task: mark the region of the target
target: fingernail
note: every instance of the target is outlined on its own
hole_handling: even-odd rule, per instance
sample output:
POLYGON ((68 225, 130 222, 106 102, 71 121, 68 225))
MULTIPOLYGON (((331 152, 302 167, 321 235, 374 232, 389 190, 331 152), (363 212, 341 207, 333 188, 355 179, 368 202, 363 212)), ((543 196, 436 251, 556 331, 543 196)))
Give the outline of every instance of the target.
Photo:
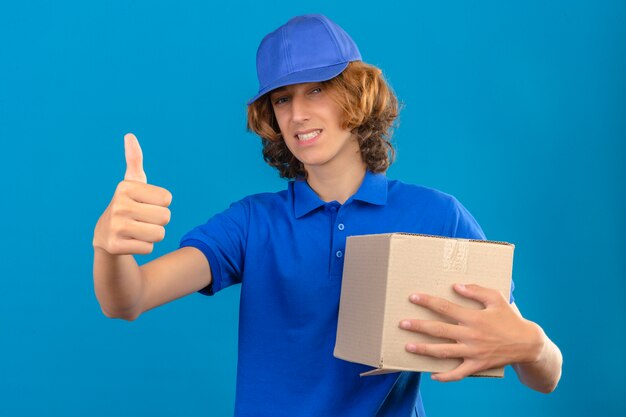
POLYGON ((402 320, 400 324, 400 327, 404 329, 410 329, 411 327, 411 322, 407 320, 402 320))
POLYGON ((415 294, 413 294, 410 296, 410 300, 413 302, 418 302, 419 300, 419 295, 415 294))
POLYGON ((408 344, 406 347, 406 350, 410 352, 415 352, 416 350, 416 345, 412 344, 408 344))
POLYGON ((466 288, 464 284, 456 284, 457 288, 457 289, 462 290, 466 290, 466 288))

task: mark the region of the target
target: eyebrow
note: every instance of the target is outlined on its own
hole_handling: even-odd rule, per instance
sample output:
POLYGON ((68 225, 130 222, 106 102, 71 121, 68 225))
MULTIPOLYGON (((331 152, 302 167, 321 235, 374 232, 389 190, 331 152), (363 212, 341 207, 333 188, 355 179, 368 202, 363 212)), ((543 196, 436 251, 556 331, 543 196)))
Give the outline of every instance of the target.
MULTIPOLYGON (((287 91, 287 86, 283 86, 275 89, 270 92, 269 95, 272 96, 273 94, 282 92, 287 91)), ((314 84, 312 85, 322 84, 322 82, 309 82, 306 84, 314 84)))
POLYGON ((271 98, 277 94, 278 94, 287 90, 287 88, 283 86, 275 89, 270 92, 268 96, 271 98))

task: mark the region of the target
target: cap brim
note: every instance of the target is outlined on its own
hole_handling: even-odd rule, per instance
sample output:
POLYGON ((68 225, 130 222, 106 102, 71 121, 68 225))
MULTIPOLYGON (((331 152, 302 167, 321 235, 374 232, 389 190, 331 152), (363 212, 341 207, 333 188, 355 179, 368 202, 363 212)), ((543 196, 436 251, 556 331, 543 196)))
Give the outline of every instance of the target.
POLYGON ((261 90, 251 99, 246 103, 249 105, 265 94, 277 88, 289 85, 308 82, 318 82, 328 80, 338 75, 348 66, 349 62, 344 62, 335 65, 311 69, 295 72, 276 80, 261 90))

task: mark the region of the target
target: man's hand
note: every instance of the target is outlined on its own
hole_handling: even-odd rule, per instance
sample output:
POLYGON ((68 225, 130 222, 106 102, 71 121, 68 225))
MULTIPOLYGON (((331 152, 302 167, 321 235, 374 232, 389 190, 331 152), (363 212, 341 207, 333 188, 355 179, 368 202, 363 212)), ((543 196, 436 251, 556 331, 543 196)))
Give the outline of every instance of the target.
POLYGON ((455 284, 453 289, 461 296, 479 301, 486 308, 478 310, 463 307, 441 298, 423 294, 411 294, 410 301, 420 306, 427 308, 448 318, 459 324, 452 324, 436 321, 406 319, 401 321, 400 328, 454 341, 457 343, 410 343, 406 345, 406 350, 412 353, 440 358, 460 358, 464 360, 456 369, 446 372, 432 374, 431 378, 442 382, 455 381, 484 370, 503 366, 508 364, 534 362, 540 358, 546 339, 542 329, 534 323, 523 318, 514 304, 510 304, 498 291, 474 285, 455 284))
POLYGON ((140 145, 136 137, 130 133, 125 135, 125 156, 127 165, 124 180, 119 183, 110 204, 98 220, 94 232, 93 245, 95 250, 103 250, 113 255, 134 254, 148 254, 152 252, 154 243, 164 240, 165 234, 165 225, 169 223, 171 214, 168 208, 172 200, 172 194, 164 188, 148 184, 146 175, 143 168, 143 157, 140 145))

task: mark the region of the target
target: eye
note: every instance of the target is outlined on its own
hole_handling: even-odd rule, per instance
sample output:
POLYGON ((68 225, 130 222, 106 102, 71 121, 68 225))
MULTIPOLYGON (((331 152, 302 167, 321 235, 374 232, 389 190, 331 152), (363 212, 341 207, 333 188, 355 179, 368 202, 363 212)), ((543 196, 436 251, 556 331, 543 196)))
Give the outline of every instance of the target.
POLYGON ((273 101, 274 104, 277 105, 281 104, 287 101, 288 99, 287 97, 283 96, 281 97, 275 98, 273 101))
POLYGON ((321 92, 322 90, 322 88, 321 87, 317 87, 313 89, 309 92, 316 94, 321 92))

